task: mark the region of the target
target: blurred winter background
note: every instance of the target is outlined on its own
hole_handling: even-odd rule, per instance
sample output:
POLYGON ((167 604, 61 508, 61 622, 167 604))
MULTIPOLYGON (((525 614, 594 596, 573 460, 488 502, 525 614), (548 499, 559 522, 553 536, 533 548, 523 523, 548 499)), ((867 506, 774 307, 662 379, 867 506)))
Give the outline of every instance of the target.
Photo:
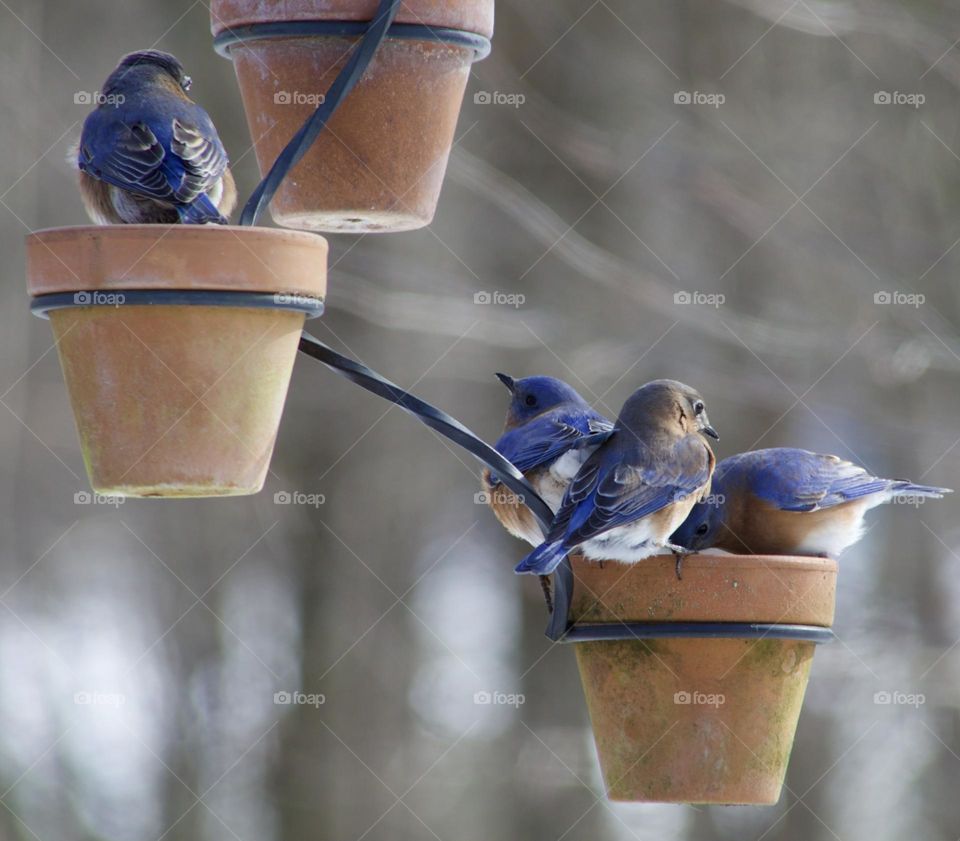
MULTIPOLYGON (((304 358, 298 362, 267 488, 256 498, 186 502, 128 501, 118 507, 83 503, 86 479, 49 327, 27 313, 22 238, 30 230, 85 221, 64 156, 87 111, 75 94, 97 90, 121 53, 153 45, 180 55, 231 154, 244 196, 258 178, 231 65, 213 53, 203 0, 0 0, 0 237, 6 269, 0 385, 0 650, 0 839, 230 839, 260 841, 534 838, 577 839, 956 839, 960 833, 960 521, 956 499, 874 512, 868 538, 842 558, 835 643, 818 650, 782 801, 771 809, 612 805, 605 803, 572 651, 546 641, 538 582, 510 572, 523 551, 474 500, 477 467, 411 419, 304 358), (521 707, 474 704, 481 691, 523 694, 521 707), (924 695, 920 706, 874 704, 883 690, 924 695), (322 506, 274 504, 282 491, 324 495, 322 506), (308 703, 275 703, 276 694, 298 691, 308 703)), ((693 383, 706 395, 724 456, 753 446, 798 445, 853 458, 880 474, 957 486, 960 461, 960 247, 960 8, 947 2, 501 0, 493 56, 474 68, 437 220, 429 230, 398 236, 332 237, 329 310, 314 332, 495 439, 507 398, 492 372, 560 375, 610 413, 644 380, 667 376, 693 383)))

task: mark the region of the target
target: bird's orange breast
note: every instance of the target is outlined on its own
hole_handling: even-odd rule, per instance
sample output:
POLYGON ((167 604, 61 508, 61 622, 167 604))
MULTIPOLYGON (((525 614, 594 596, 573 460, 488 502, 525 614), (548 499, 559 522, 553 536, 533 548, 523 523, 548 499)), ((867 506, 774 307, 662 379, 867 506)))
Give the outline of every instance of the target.
POLYGON ((484 471, 482 482, 482 490, 486 497, 487 503, 500 523, 510 534, 535 546, 542 542, 543 534, 538 522, 530 510, 520 500, 518 496, 501 484, 491 486, 489 471, 484 471))

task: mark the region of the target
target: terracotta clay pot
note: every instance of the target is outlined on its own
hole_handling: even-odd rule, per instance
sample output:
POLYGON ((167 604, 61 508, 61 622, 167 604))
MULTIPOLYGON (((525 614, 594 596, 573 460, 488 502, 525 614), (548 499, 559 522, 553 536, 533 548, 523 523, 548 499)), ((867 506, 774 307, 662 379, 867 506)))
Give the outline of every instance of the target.
MULTIPOLYGON (((576 655, 609 799, 624 801, 747 804, 772 804, 778 802, 816 645, 812 642, 768 637, 760 639, 668 637, 575 643, 576 655)), ((829 627, 833 621, 837 564, 833 560, 807 557, 698 555, 684 559, 683 580, 677 581, 673 556, 652 558, 631 566, 573 559, 576 581, 570 616, 579 624, 634 622, 721 622, 795 624, 829 627)))
POLYGON ((305 317, 303 312, 271 307, 274 302, 322 301, 326 287, 327 242, 314 235, 269 229, 216 226, 129 225, 51 229, 26 237, 29 292, 39 306, 55 295, 83 304, 96 301, 119 304, 69 306, 49 313, 91 484, 98 493, 134 496, 186 497, 251 494, 263 488, 305 317), (206 292, 261 293, 267 307, 148 304, 130 303, 145 290, 181 290, 193 301, 206 292))
MULTIPOLYGON (((434 216, 468 76, 477 53, 468 45, 388 35, 357 87, 347 97, 305 157, 291 171, 271 203, 271 214, 278 225, 301 229, 338 232, 402 231, 426 226, 434 216)), ((247 30, 243 40, 223 47, 233 61, 261 172, 266 173, 282 150, 314 110, 345 63, 358 36, 305 35, 253 38, 247 30)), ((377 11, 377 0, 286 0, 269 4, 259 0, 212 0, 211 11, 212 31, 216 37, 247 26, 310 21, 355 23, 372 20, 377 11)), ((405 0, 394 24, 430 26, 490 37, 493 27, 494 0, 405 0)))

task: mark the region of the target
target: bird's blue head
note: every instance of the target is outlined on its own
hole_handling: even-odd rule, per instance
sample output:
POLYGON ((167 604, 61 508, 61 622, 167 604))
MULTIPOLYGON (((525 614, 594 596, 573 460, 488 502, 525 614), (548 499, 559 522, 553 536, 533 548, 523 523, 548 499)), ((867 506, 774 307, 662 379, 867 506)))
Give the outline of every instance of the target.
POLYGON ((571 403, 579 407, 589 408, 588 403, 571 387, 560 379, 544 376, 535 376, 519 379, 515 379, 505 374, 497 373, 496 375, 512 394, 508 410, 506 425, 508 429, 522 424, 533 418, 562 404, 571 403))
POLYGON ((671 537, 669 542, 695 552, 709 548, 715 545, 717 536, 723 528, 723 504, 719 501, 718 494, 712 492, 703 501, 696 503, 687 518, 671 537))
POLYGON ((134 52, 124 56, 104 83, 103 94, 117 93, 145 82, 159 80, 167 83, 184 94, 190 90, 192 79, 186 74, 182 65, 176 57, 168 53, 152 49, 134 52))
MULTIPOLYGON (((737 485, 735 478, 727 476, 722 461, 712 476, 710 491, 703 499, 695 504, 687 518, 670 538, 670 542, 695 552, 718 546, 726 549, 729 542, 730 532, 726 525, 727 513, 727 503, 735 489, 729 485, 737 485)), ((744 551, 735 546, 729 551, 744 551)))

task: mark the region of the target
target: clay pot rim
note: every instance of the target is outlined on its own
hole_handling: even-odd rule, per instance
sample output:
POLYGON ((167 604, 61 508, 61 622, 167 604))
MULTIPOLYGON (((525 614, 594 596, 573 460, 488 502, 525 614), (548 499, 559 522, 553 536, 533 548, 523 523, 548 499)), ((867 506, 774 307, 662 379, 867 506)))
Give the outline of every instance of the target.
POLYGON ((142 224, 125 224, 121 225, 83 225, 63 226, 38 229, 26 235, 26 240, 36 239, 48 242, 55 242, 73 238, 79 234, 91 232, 100 234, 104 237, 124 239, 126 235, 149 231, 156 232, 167 231, 163 235, 164 240, 173 235, 179 238, 189 238, 223 235, 224 232, 242 233, 246 236, 255 235, 270 238, 298 240, 303 243, 322 244, 327 249, 327 242, 323 236, 311 232, 260 226, 222 225, 142 224))
POLYGON ((739 555, 694 555, 684 559, 682 581, 676 578, 675 561, 672 555, 657 555, 631 565, 608 562, 601 566, 596 562, 573 558, 574 586, 571 598, 570 618, 581 624, 596 624, 606 622, 741 622, 767 624, 793 624, 832 627, 834 620, 838 564, 834 559, 804 556, 739 555))
POLYGON ((25 237, 28 266, 28 290, 31 297, 78 291, 164 290, 226 291, 297 294, 321 299, 326 295, 328 240, 315 233, 264 227, 205 225, 145 225, 89 225, 49 228, 32 232, 25 237))
MULTIPOLYGON (((358 3, 353 0, 325 0, 321 2, 287 2, 280 8, 264 8, 263 4, 240 0, 214 0, 210 3, 211 17, 211 32, 216 37, 226 30, 264 23, 300 21, 369 21, 376 13, 377 3, 358 3), (327 9, 317 8, 325 4, 327 9)), ((395 20, 397 24, 423 25, 472 32, 489 38, 493 36, 494 20, 494 3, 490 0, 464 0, 442 4, 444 8, 434 8, 431 13, 418 9, 416 0, 408 0, 401 5, 395 20)))
MULTIPOLYGON (((683 559, 683 569, 714 568, 745 570, 777 568, 795 570, 812 570, 836 574, 839 566, 835 559, 812 556, 716 554, 696 554, 687 556, 683 559)), ((657 562, 666 559, 672 564, 674 560, 673 555, 659 554, 640 562, 631 571, 631 575, 662 575, 662 569, 657 562)), ((600 563, 611 564, 620 564, 616 561, 601 562, 589 560, 580 556, 572 556, 571 561, 576 565, 597 568, 600 563)))

